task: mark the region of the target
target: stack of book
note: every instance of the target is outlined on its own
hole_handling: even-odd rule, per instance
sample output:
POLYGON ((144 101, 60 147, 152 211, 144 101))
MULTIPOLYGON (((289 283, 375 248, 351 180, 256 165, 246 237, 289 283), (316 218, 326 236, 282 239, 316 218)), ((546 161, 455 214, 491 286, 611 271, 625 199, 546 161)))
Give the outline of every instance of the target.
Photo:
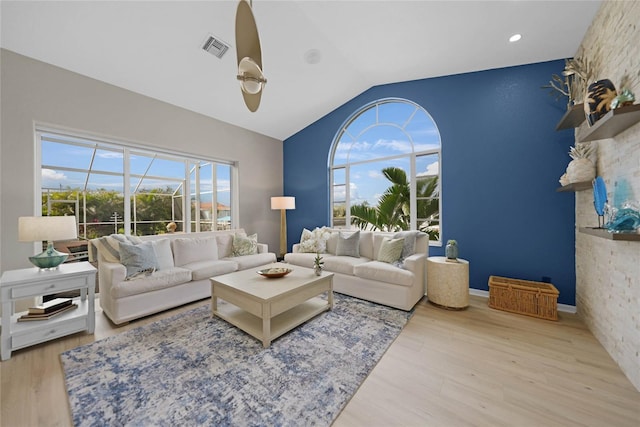
POLYGON ((57 298, 34 307, 30 307, 28 313, 18 318, 18 321, 23 321, 46 320, 70 310, 77 308, 77 304, 74 304, 72 298, 57 298))

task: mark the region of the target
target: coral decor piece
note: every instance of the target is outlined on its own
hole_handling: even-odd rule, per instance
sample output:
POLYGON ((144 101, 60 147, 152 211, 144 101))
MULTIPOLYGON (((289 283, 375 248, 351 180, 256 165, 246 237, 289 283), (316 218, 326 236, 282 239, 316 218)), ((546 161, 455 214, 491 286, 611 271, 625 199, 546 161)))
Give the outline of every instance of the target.
POLYGON ((589 143, 577 143, 575 147, 571 147, 569 154, 572 159, 567 168, 566 173, 569 183, 590 181, 594 179, 596 175, 596 167, 593 159, 593 146, 589 143))

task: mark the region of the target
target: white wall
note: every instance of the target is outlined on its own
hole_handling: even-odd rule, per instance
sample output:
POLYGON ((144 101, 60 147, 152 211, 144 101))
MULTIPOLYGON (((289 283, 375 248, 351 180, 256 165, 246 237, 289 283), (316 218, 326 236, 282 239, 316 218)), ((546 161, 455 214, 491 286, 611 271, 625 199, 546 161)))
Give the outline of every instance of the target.
MULTIPOLYGON (((598 339, 636 387, 640 390, 640 242, 613 241, 576 232, 576 299, 578 312, 594 335, 598 339)), ((592 64, 595 79, 609 78, 619 91, 622 84, 626 79, 626 87, 636 94, 636 105, 640 99, 640 2, 628 2, 606 1, 602 6, 584 38, 577 55, 586 59, 592 64)), ((640 203, 640 122, 615 137, 595 142, 598 156, 597 172, 606 182, 609 203, 616 204, 627 197, 640 203)), ((594 209, 592 191, 576 192, 576 227, 597 227, 597 215, 594 209)), ((583 124, 579 131, 584 131, 587 125, 583 124)))
POLYGON ((0 267, 1 271, 32 266, 27 259, 33 252, 33 244, 18 242, 17 229, 18 216, 34 215, 34 180, 39 168, 34 159, 34 123, 52 125, 131 142, 239 162, 239 198, 240 226, 250 233, 257 232, 260 242, 269 244, 269 250, 277 252, 279 247, 279 212, 270 210, 270 196, 282 194, 283 149, 281 141, 268 137, 53 66, 3 49, 0 58, 0 92, 1 114, 0 165, 0 267))

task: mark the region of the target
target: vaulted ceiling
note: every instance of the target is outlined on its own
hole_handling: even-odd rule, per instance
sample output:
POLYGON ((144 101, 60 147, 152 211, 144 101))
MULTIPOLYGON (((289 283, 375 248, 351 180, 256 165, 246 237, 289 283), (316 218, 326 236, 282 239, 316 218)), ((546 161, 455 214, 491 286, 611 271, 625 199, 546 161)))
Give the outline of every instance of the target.
POLYGON ((573 57, 600 5, 600 1, 369 1, 253 0, 253 10, 262 43, 264 73, 268 79, 258 111, 251 114, 244 105, 236 77, 235 22, 236 1, 5 1, 0 2, 1 34, 0 43, 3 48, 278 139, 285 139, 367 89, 377 85, 573 57), (210 33, 231 46, 220 60, 200 48, 210 33), (515 33, 522 33, 522 39, 514 44, 507 40, 515 33))

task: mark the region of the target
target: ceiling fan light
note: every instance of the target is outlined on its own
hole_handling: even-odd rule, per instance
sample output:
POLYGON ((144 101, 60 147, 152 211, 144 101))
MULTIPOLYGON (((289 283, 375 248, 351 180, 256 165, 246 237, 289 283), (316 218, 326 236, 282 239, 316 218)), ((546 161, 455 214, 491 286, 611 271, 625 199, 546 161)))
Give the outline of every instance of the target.
POLYGON ((238 66, 238 72, 237 79, 239 80, 242 91, 248 94, 254 95, 260 92, 267 81, 262 71, 256 62, 251 57, 244 57, 240 62, 238 66))

